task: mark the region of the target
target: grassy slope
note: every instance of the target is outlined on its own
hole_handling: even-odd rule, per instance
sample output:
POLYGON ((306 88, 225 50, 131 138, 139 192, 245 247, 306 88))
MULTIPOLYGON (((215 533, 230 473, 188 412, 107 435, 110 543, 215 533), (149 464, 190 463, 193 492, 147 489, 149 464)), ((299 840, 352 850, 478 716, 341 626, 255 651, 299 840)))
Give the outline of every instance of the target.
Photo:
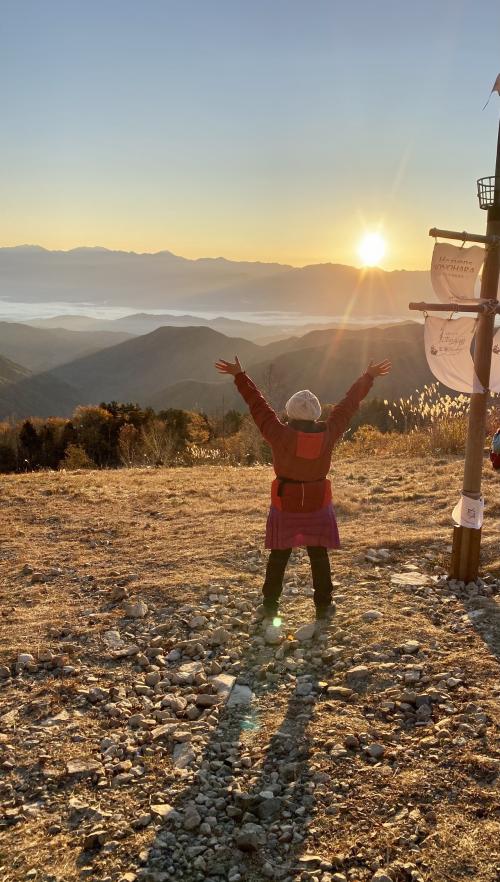
MULTIPOLYGON (((262 789, 266 762, 287 763, 276 749, 282 725, 305 746, 304 775, 317 776, 312 805, 299 829, 304 841, 291 847, 287 857, 295 864, 306 851, 330 859, 345 856, 338 869, 356 868, 355 880, 370 880, 377 859, 418 863, 424 882, 494 881, 500 864, 498 803, 500 614, 497 600, 485 600, 486 618, 476 627, 461 620, 472 604, 450 592, 411 592, 390 586, 390 572, 411 561, 429 574, 445 565, 450 538, 450 511, 460 485, 460 461, 402 461, 388 458, 363 462, 344 460, 335 468, 335 495, 344 545, 332 562, 342 600, 327 643, 339 647, 345 665, 366 664, 378 672, 367 695, 345 704, 322 700, 294 711, 289 679, 274 658, 275 647, 261 647, 240 620, 230 645, 236 669, 262 673, 255 706, 260 729, 241 735, 241 745, 252 759, 252 770, 236 772, 238 787, 262 789), (435 738, 431 748, 423 740, 434 734, 433 725, 402 727, 379 712, 383 693, 400 682, 401 664, 381 675, 379 655, 411 638, 420 640, 425 682, 435 685, 442 671, 462 672, 464 683, 449 699, 453 710, 437 709, 435 719, 450 718, 450 736, 435 738), (374 740, 389 739, 388 758, 371 765, 358 752, 336 760, 335 749, 347 733, 369 732, 374 740), (388 547, 394 556, 391 566, 376 570, 363 559, 366 547, 388 547), (489 720, 481 737, 467 729, 471 704, 483 709, 489 720), (368 625, 362 613, 376 607, 384 618, 368 625)), ((126 723, 111 720, 96 706, 82 705, 78 693, 95 675, 97 685, 127 687, 141 679, 131 661, 109 662, 105 657, 102 633, 113 627, 139 634, 144 623, 123 623, 121 606, 110 602, 111 587, 124 578, 130 591, 148 601, 148 626, 198 607, 211 591, 229 591, 229 597, 256 599, 266 559, 254 550, 261 548, 270 473, 265 467, 238 470, 201 467, 197 469, 4 476, 0 515, 10 531, 2 530, 0 661, 10 664, 19 651, 63 650, 68 643, 76 675, 42 674, 25 677, 2 692, 0 713, 4 714, 0 746, 16 762, 5 774, 4 787, 31 778, 24 799, 33 803, 39 753, 55 787, 51 792, 52 811, 41 811, 0 833, 0 861, 6 882, 23 880, 31 867, 67 882, 80 878, 81 838, 67 823, 67 801, 74 797, 112 812, 105 824, 129 831, 108 854, 97 851, 84 859, 93 865, 92 879, 116 878, 139 867, 139 851, 155 839, 154 826, 133 830, 129 825, 167 785, 166 800, 178 808, 197 795, 197 782, 171 774, 168 758, 147 767, 145 776, 130 787, 97 791, 90 781, 69 781, 63 775, 64 762, 70 756, 95 756, 101 739, 115 729, 128 738, 126 723), (47 575, 46 583, 32 586, 20 570, 26 562, 47 575), (65 710, 67 716, 51 729, 40 728, 36 722, 65 710), (46 828, 59 821, 61 830, 49 837, 46 828)), ((311 601, 301 593, 308 580, 306 559, 299 559, 289 580, 300 588, 299 595, 284 598, 286 629, 292 629, 311 617, 311 601)), ((484 533, 485 559, 490 569, 499 572, 498 507, 492 505, 484 533)), ((258 856, 246 859, 245 881, 264 881, 258 856)), ((325 665, 316 673, 332 684, 342 683, 343 673, 325 665)), ((493 501, 497 478, 487 472, 485 495, 493 501)), ((215 620, 226 611, 214 607, 215 620)))

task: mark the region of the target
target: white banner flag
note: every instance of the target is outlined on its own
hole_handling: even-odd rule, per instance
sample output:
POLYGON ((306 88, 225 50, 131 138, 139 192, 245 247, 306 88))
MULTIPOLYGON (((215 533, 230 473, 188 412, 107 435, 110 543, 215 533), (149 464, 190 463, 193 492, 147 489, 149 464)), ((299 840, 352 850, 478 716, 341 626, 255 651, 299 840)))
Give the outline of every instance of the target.
POLYGON ((472 318, 444 319, 437 317, 427 317, 425 321, 424 338, 426 356, 430 369, 435 377, 447 387, 459 392, 470 394, 474 392, 484 392, 483 388, 476 377, 471 352, 471 346, 476 328, 476 320, 472 318))
POLYGON ((475 287, 477 278, 484 259, 484 249, 478 246, 460 247, 447 243, 436 243, 433 252, 431 268, 431 280, 434 291, 439 300, 443 302, 470 302, 475 300, 475 287))

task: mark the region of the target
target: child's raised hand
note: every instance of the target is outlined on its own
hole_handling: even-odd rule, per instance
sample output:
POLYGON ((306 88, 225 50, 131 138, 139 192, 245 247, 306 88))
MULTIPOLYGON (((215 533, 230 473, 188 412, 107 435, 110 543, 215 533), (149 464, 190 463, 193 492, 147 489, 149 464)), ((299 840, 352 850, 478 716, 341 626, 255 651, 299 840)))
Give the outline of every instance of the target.
POLYGON ((377 377, 387 375, 392 369, 392 364, 387 358, 381 362, 375 364, 372 360, 368 367, 366 372, 374 379, 377 377))
POLYGON ((229 374, 235 377, 237 374, 242 372, 242 368, 237 356, 235 356, 235 362, 233 363, 220 359, 216 362, 215 366, 218 372, 224 374, 229 374))

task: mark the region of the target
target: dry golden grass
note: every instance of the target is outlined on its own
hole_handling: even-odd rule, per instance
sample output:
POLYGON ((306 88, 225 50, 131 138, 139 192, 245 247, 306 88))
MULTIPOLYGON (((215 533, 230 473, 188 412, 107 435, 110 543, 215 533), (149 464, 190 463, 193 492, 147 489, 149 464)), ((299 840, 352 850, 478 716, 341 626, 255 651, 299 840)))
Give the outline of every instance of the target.
MULTIPOLYGON (((395 829, 407 845, 408 860, 413 859, 412 843, 418 842, 426 882, 499 882, 500 798, 497 778, 478 757, 489 753, 499 759, 499 709, 491 690, 499 684, 500 616, 496 599, 485 602, 491 625, 487 636, 475 630, 455 634, 453 624, 467 609, 455 600, 439 615, 431 614, 423 600, 392 589, 382 571, 376 573, 363 557, 367 547, 384 547, 392 550, 396 564, 427 561, 430 572, 447 565, 447 548, 451 539, 451 510, 459 495, 462 462, 457 458, 407 459, 398 456, 362 457, 358 454, 338 461, 333 470, 333 488, 344 548, 333 557, 333 573, 347 599, 339 609, 339 621, 353 642, 352 653, 371 651, 415 637, 436 653, 432 670, 462 668, 470 685, 486 694, 481 702, 492 723, 481 743, 451 746, 447 763, 437 762, 420 743, 418 733, 401 742, 407 758, 391 777, 379 766, 335 763, 329 751, 347 732, 376 728, 382 740, 391 726, 376 719, 378 693, 353 706, 337 706, 326 715, 317 706, 303 734, 312 767, 329 773, 329 784, 316 789, 314 816, 303 850, 333 854, 384 849, 390 863, 395 847, 395 829), (375 629, 360 618, 361 611, 375 607, 385 615, 375 629), (332 791, 342 793, 337 814, 324 811, 332 791), (367 722, 366 708, 375 714, 375 722, 367 722), (335 790, 344 779, 346 790, 335 790)), ((0 545, 0 662, 11 664, 19 651, 36 653, 41 647, 59 648, 65 629, 73 635, 74 650, 87 675, 110 682, 120 674, 107 672, 96 651, 99 636, 117 622, 122 612, 109 601, 109 590, 121 578, 155 610, 173 610, 196 599, 213 584, 229 585, 243 596, 261 586, 264 559, 253 573, 246 564, 248 549, 262 545, 271 471, 268 467, 230 468, 201 466, 196 468, 22 475, 2 477, 0 545), (46 574, 46 582, 33 585, 21 571, 25 564, 46 574)), ((49 837, 38 817, 0 832, 0 861, 6 880, 23 880, 30 867, 52 872, 65 882, 79 879, 78 856, 71 832, 49 837)), ((71 706, 76 688, 72 680, 56 675, 34 680, 29 701, 40 718, 71 706)), ((483 533, 484 569, 500 575, 498 476, 485 471, 485 495, 490 514, 483 533)), ((286 719, 286 700, 279 690, 258 699, 261 728, 253 737, 255 747, 268 743, 286 719)), ((70 756, 81 755, 82 745, 71 728, 51 745, 50 763, 57 768, 70 756)), ((101 720, 87 715, 80 731, 90 746, 102 738, 101 720)), ((140 830, 124 847, 131 864, 152 833, 140 830)), ((299 624, 310 611, 310 600, 290 599, 289 618, 299 624)), ((13 685, 2 692, 0 714, 15 712, 19 693, 13 685)), ((28 745, 18 753, 19 775, 38 761, 28 745)), ((140 810, 120 792, 125 822, 140 810)), ((300 578, 308 576, 305 558, 295 566, 300 578)), ((107 872, 104 864, 95 870, 97 880, 107 872)), ((154 768, 145 778, 154 786, 154 768)), ((264 878, 254 869, 248 879, 264 878)), ((117 797, 105 794, 103 805, 117 797)))

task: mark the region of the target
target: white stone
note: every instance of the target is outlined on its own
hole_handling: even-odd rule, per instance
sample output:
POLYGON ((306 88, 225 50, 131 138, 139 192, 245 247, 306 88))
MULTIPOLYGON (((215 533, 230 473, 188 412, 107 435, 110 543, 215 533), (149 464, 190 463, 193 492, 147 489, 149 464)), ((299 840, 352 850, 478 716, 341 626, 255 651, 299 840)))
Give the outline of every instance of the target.
POLYGON ((161 701, 161 708, 170 708, 174 713, 179 714, 183 712, 186 708, 188 703, 187 699, 183 696, 179 696, 171 694, 167 694, 161 701))
POLYGON ((271 645, 277 645, 282 641, 283 637, 282 631, 281 627, 277 627, 272 624, 266 628, 264 635, 264 639, 266 644, 271 645))
POLYGON ((487 612, 483 609, 477 609, 471 611, 467 613, 465 618, 472 622, 473 622, 483 617, 486 613, 487 612))
POLYGON ((236 677, 232 675, 222 673, 211 678, 211 683, 215 690, 218 694, 229 695, 229 694, 233 688, 236 681, 236 677))
POLYGON ((19 670, 35 667, 36 665, 35 659, 33 655, 29 653, 19 653, 17 659, 17 666, 19 670))
POLYGON ((404 671, 403 679, 406 684, 413 684, 419 681, 421 677, 421 671, 416 669, 411 670, 404 671))
POLYGON ((227 644, 231 637, 231 633, 221 626, 209 634, 208 641, 211 645, 220 646, 227 644))
POLYGON ((375 872, 375 873, 371 878, 371 882, 393 882, 392 877, 388 875, 384 870, 380 869, 375 872))
POLYGON ((228 706, 230 707, 238 705, 248 705, 252 702, 254 695, 252 691, 248 686, 241 684, 236 684, 233 688, 228 701, 228 706))
POLYGON ((298 677, 296 685, 296 694, 299 696, 306 696, 311 694, 312 690, 312 684, 308 677, 298 677))
POLYGON ((207 624, 208 620, 206 616, 202 615, 197 615, 199 616, 194 616, 189 620, 188 625, 191 630, 196 630, 202 628, 207 624))
POLYGON ((116 649, 123 647, 123 641, 118 630, 109 630, 103 633, 103 638, 104 642, 111 648, 116 649))
POLYGON ((303 625, 297 629, 295 636, 298 641, 301 642, 309 641, 313 638, 316 631, 316 626, 314 622, 303 625))
POLYGON ((363 613, 362 617, 363 621, 369 623, 377 621, 383 618, 383 613, 378 610, 372 609, 374 610, 369 610, 363 613))
POLYGON ((385 753, 385 749, 383 745, 378 743, 373 743, 367 746, 366 751, 372 758, 378 759, 382 757, 385 753))
POLYGON ((185 673, 193 675, 203 672, 203 666, 201 662, 197 661, 193 661, 191 662, 185 662, 179 666, 178 672, 185 674, 185 673))
POLYGON ((102 764, 98 761, 90 759, 85 759, 73 758, 75 759, 68 760, 66 764, 66 770, 69 775, 77 775, 81 777, 88 777, 94 774, 102 771, 102 764))
POLYGON ((152 804, 150 807, 152 814, 165 820, 166 819, 173 816, 178 816, 179 814, 171 805, 167 804, 152 804))
POLYGON ((123 603, 123 608, 126 616, 132 618, 144 618, 148 612, 148 608, 146 604, 141 598, 137 600, 131 600, 123 603))
POLYGON ((427 586, 430 582, 429 577, 424 574, 417 572, 410 571, 410 572, 391 574, 391 582, 396 585, 415 587, 427 586))
POLYGON ((404 643, 401 648, 405 654, 415 654, 419 651, 420 647, 420 643, 415 640, 409 640, 404 643))
POLYGON ((367 666, 359 665, 347 670, 345 677, 348 686, 364 682, 370 677, 370 672, 367 666))
POLYGON ((454 677, 451 677, 447 679, 446 683, 449 688, 454 688, 462 684, 462 680, 458 678, 454 677))
POLYGON ((195 760, 195 753, 188 742, 183 742, 181 743, 176 743, 173 752, 173 763, 176 768, 185 769, 195 760))

